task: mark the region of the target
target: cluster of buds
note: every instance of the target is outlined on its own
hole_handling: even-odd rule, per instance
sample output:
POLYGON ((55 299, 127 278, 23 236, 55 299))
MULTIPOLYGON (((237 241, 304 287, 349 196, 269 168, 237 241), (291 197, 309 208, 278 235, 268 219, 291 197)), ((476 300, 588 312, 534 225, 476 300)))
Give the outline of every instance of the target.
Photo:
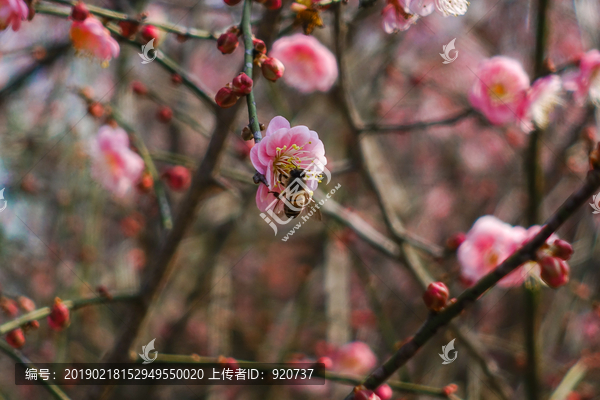
POLYGON ((179 166, 174 166, 167 169, 163 172, 162 177, 166 182, 167 185, 171 190, 180 192, 188 189, 191 183, 191 173, 189 169, 183 166, 177 165, 179 166))
POLYGON ((232 26, 224 33, 220 35, 217 41, 217 47, 222 54, 230 54, 234 52, 239 44, 238 37, 242 34, 237 26, 232 26))
POLYGON ((285 68, 282 62, 273 57, 266 56, 267 48, 263 40, 253 38, 253 44, 254 48, 253 51, 254 57, 253 61, 256 66, 260 67, 264 77, 269 80, 274 82, 283 76, 285 68))
POLYGON ((231 107, 238 101, 240 97, 250 94, 252 90, 253 84, 252 79, 242 72, 229 83, 218 91, 215 97, 215 101, 220 107, 225 108, 231 107))
MULTIPOLYGON (((8 318, 14 318, 18 316, 20 311, 27 312, 35 311, 35 303, 30 299, 21 295, 16 301, 12 299, 4 297, 0 297, 0 309, 8 318)), ((36 320, 32 320, 20 327, 9 332, 6 336, 6 340, 9 345, 14 348, 20 348, 24 346, 25 342, 25 332, 39 328, 39 322, 36 320)))
POLYGON ((444 283, 440 282, 431 282, 423 295, 423 299, 427 308, 434 312, 438 312, 445 308, 448 302, 449 298, 449 289, 444 283))
POLYGON ((567 242, 557 238, 553 243, 542 247, 537 253, 537 261, 540 266, 540 277, 550 288, 557 288, 564 285, 569 282, 570 268, 567 262, 571 257, 573 253, 573 247, 567 242))
MULTIPOLYGON (((282 7, 282 0, 257 0, 256 2, 264 5, 267 9, 272 10, 276 10, 282 7)), ((230 6, 234 6, 240 3, 242 1, 240 0, 224 0, 225 4, 229 5, 230 6)))

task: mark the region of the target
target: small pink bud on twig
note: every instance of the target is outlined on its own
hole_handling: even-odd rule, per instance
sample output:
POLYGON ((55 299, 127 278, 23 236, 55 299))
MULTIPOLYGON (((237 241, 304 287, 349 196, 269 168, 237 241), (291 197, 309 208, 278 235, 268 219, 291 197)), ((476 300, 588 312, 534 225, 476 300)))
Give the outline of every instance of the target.
POLYGON ((71 15, 72 20, 77 21, 82 21, 86 19, 89 15, 90 14, 88 9, 84 3, 83 2, 79 2, 72 8, 71 15))
POLYGON ((549 249, 553 254, 555 256, 565 261, 570 259, 574 251, 572 245, 564 240, 560 239, 556 239, 549 249))
POLYGON ((542 280, 551 288, 557 288, 566 284, 569 280, 570 269, 567 262, 557 257, 547 256, 538 261, 541 267, 541 271, 540 275, 542 280))
POLYGON ((188 189, 191 183, 191 173, 189 169, 183 166, 173 166, 165 171, 163 174, 163 178, 165 178, 167 184, 172 190, 177 191, 184 191, 188 189))
POLYGON ((215 97, 215 101, 220 107, 224 108, 228 108, 234 105, 237 101, 239 97, 235 94, 231 88, 227 86, 225 86, 218 91, 215 97))
POLYGON ((49 325, 51 329, 59 331, 66 327, 68 327, 70 323, 70 313, 68 308, 64 304, 60 298, 56 297, 54 303, 52 307, 51 312, 47 319, 49 325))
POLYGON ((230 54, 235 51, 239 44, 238 37, 237 33, 230 30, 220 36, 217 41, 217 47, 222 54, 230 54))
POLYGON ((134 93, 138 95, 146 95, 148 92, 148 90, 146 86, 141 82, 137 81, 133 81, 131 84, 131 87, 134 93))
POLYGON ((23 331, 21 328, 17 328, 7 334, 6 339, 7 343, 12 347, 16 349, 23 347, 25 343, 25 339, 23 331))
POLYGON ((456 251, 461 244, 466 240, 466 235, 462 232, 458 232, 449 237, 446 242, 446 249, 450 251, 456 251))
MULTIPOLYGON (((157 40, 159 37, 160 31, 156 26, 150 25, 145 25, 142 29, 141 33, 141 37, 146 41, 148 42, 152 40, 153 39, 157 40)), ((155 45, 158 43, 154 43, 155 45)))
POLYGON ((238 96, 242 96, 250 94, 252 90, 253 84, 253 80, 244 73, 242 72, 232 80, 232 90, 234 94, 238 96))
POLYGON ((228 6, 233 6, 238 4, 242 1, 240 0, 224 0, 225 4, 230 5, 228 6))
POLYGON ((163 106, 158 109, 157 114, 157 118, 160 122, 165 123, 167 123, 171 121, 173 116, 173 112, 171 108, 167 106, 163 106))
POLYGON ((254 49, 257 53, 261 54, 265 54, 267 53, 267 49, 266 45, 263 41, 259 39, 253 38, 253 43, 254 49))
POLYGON ((272 57, 270 57, 262 62, 261 70, 262 69, 263 76, 267 79, 271 81, 276 81, 283 76, 285 68, 283 64, 277 59, 272 57))
POLYGON ((392 398, 393 394, 393 392, 390 386, 386 384, 383 384, 377 388, 374 392, 381 400, 388 400, 392 398))
POLYGON ((434 312, 438 312, 442 310, 446 305, 448 301, 449 297, 449 290, 445 284, 441 282, 434 282, 429 284, 423 296, 423 299, 427 308, 434 312))

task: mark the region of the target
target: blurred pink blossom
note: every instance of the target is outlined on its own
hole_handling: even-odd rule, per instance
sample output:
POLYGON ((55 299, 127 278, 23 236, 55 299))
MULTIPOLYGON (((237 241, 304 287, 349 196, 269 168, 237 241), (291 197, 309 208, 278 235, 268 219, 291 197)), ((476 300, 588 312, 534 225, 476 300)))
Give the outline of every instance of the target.
POLYGON ((361 376, 366 374, 372 370, 377 364, 377 357, 366 343, 359 341, 348 343, 338 349, 337 350, 333 358, 334 366, 334 370, 339 373, 357 376, 361 376))
POLYGON ((93 161, 92 168, 92 177, 99 182, 108 190, 112 192, 119 197, 124 197, 132 186, 139 180, 144 169, 144 162, 140 156, 129 148, 129 139, 126 132, 121 128, 113 128, 106 125, 101 127, 92 144, 91 156, 93 161))
POLYGON ((498 56, 482 61, 476 73, 477 79, 469 94, 469 100, 473 107, 485 115, 492 124, 500 125, 515 121, 518 116, 518 112, 522 109, 530 84, 529 78, 518 61, 504 56, 498 56))
MULTIPOLYGON (((257 206, 261 211, 265 211, 276 198, 270 191, 280 192, 285 189, 281 183, 282 179, 287 176, 292 169, 306 169, 310 167, 310 171, 314 173, 322 172, 318 169, 327 164, 323 142, 319 138, 317 133, 304 126, 291 127, 289 122, 283 117, 277 116, 271 120, 267 128, 263 139, 250 150, 250 158, 255 169, 266 177, 269 187, 259 185, 256 198, 257 206), (313 164, 316 159, 318 163, 313 164)), ((310 190, 315 190, 318 183, 316 179, 307 179, 306 183, 310 190)))
POLYGON ((118 56, 120 51, 120 48, 116 40, 112 38, 109 31, 102 24, 98 19, 90 15, 82 21, 73 21, 70 31, 70 37, 74 47, 78 53, 96 58, 102 61, 108 61, 118 56))
POLYGON ((565 79, 565 87, 567 90, 574 91, 574 97, 579 103, 583 103, 589 94, 591 100, 596 104, 600 104, 600 51, 594 49, 584 54, 581 58, 578 72, 565 79))
POLYGON ((389 34, 399 31, 404 31, 410 28, 410 26, 418 20, 419 16, 411 12, 410 5, 411 0, 388 0, 386 5, 382 11, 382 25, 385 32, 389 34))
POLYGON ((17 31, 20 29, 21 21, 26 19, 29 13, 27 5, 23 0, 0 0, 0 31, 5 30, 7 27, 12 26, 13 31, 17 31))
POLYGON ((560 96, 562 89, 562 85, 560 77, 556 75, 549 75, 538 79, 534 82, 526 97, 526 100, 522 103, 518 113, 521 124, 521 128, 526 132, 531 132, 534 128, 532 122, 538 127, 544 129, 548 126, 550 115, 556 106, 562 102, 560 96))
POLYGON ((338 74, 336 59, 330 50, 319 42, 315 37, 299 33, 294 35, 281 38, 274 43, 270 55, 281 61, 285 67, 285 73, 282 78, 288 85, 304 93, 308 93, 316 91, 328 91, 332 86, 337 78, 338 74))

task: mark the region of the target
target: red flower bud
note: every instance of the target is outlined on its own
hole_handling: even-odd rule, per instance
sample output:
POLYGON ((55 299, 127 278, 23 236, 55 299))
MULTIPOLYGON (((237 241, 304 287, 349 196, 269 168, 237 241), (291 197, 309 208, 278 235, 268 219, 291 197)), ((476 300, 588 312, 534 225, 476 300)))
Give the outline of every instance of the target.
POLYGON ((227 357, 220 355, 217 359, 218 364, 219 364, 224 367, 236 370, 240 367, 236 359, 231 357, 227 357))
POLYGON ((30 312, 35 310, 35 304, 30 298, 23 296, 18 297, 18 302, 21 308, 26 312, 30 312))
POLYGON ((333 362, 331 358, 329 357, 321 357, 317 359, 316 363, 320 363, 324 364, 324 368, 327 370, 328 370, 332 369, 333 365, 333 362))
POLYGON ((233 79, 232 84, 232 90, 234 94, 238 96, 242 96, 250 94, 253 86, 253 80, 244 73, 241 73, 233 79))
POLYGON ((121 29, 121 33, 123 37, 130 38, 133 36, 138 32, 140 25, 138 22, 132 21, 119 21, 119 25, 121 29))
POLYGON ((463 232, 458 232, 449 237, 446 242, 446 248, 450 251, 456 251, 461 244, 466 240, 466 236, 463 232))
POLYGON ((153 187, 153 183, 154 183, 153 179, 151 175, 148 171, 144 171, 141 177, 139 182, 137 183, 136 188, 142 193, 148 193, 153 187))
POLYGON ((7 343, 12 347, 18 349, 24 346, 25 342, 25 339, 24 334, 21 328, 17 328, 7 334, 6 339, 7 343))
POLYGON ((448 396, 454 393, 458 390, 458 386, 455 384, 449 384, 442 389, 444 394, 444 395, 448 396))
POLYGON ((131 83, 131 87, 135 94, 142 95, 142 96, 147 94, 148 92, 148 90, 146 86, 142 83, 138 81, 134 81, 131 83))
POLYGON ((123 234, 127 237, 135 237, 144 227, 144 222, 143 217, 139 214, 135 213, 122 219, 120 223, 120 227, 123 234))
POLYGON ((235 94, 231 88, 227 87, 223 87, 216 93, 215 100, 218 105, 223 108, 227 108, 233 106, 237 101, 239 97, 235 94))
POLYGON ((269 80, 274 82, 275 81, 282 77, 285 69, 284 65, 276 58, 270 57, 263 61, 261 68, 264 77, 269 80))
POLYGON ((181 166, 175 166, 166 170, 162 175, 166 180, 167 185, 174 191, 184 191, 188 189, 190 185, 191 181, 191 174, 188 168, 181 166))
POLYGON ((282 0, 268 0, 264 3, 266 8, 270 10, 276 10, 282 7, 282 0))
POLYGON ((259 53, 261 54, 265 54, 267 53, 267 49, 266 44, 262 40, 254 38, 253 41, 254 50, 259 53))
POLYGON ((181 75, 175 73, 171 75, 171 79, 172 83, 176 85, 180 85, 183 81, 183 79, 181 76, 181 75))
POLYGON ((89 105, 88 110, 89 114, 96 118, 99 118, 103 116, 105 112, 103 105, 97 102, 94 102, 89 105))
POLYGON ((49 325, 51 329, 58 331, 62 330, 64 328, 69 326, 70 322, 70 313, 68 308, 64 304, 61 299, 57 297, 54 301, 50 314, 47 319, 49 325))
POLYGON ((449 297, 449 290, 445 284, 441 282, 434 282, 429 284, 423 296, 423 299, 428 309, 432 311, 437 312, 441 311, 445 306, 448 301, 449 297))
POLYGON ((238 37, 237 33, 228 31, 224 33, 218 38, 217 43, 217 48, 224 54, 231 54, 237 48, 239 44, 238 37))
POLYGON ((569 280, 569 276, 570 268, 566 261, 556 257, 547 256, 538 261, 541 267, 541 279, 550 287, 557 288, 566 284, 569 280))
POLYGON ((3 297, 0 301, 0 307, 2 310, 8 317, 13 318, 17 316, 19 311, 18 308, 17 304, 14 300, 6 298, 3 297))
POLYGON ((379 396, 377 396, 374 392, 369 390, 365 388, 362 385, 360 386, 355 387, 354 392, 353 400, 380 400, 379 396))
POLYGON ((73 6, 70 17, 75 21, 82 21, 86 19, 89 15, 90 14, 88 9, 84 3, 80 2, 73 6))
POLYGON ((569 260, 572 255, 574 251, 572 245, 564 240, 558 239, 554 241, 551 247, 551 251, 553 255, 561 259, 565 260, 569 260))
POLYGON ((142 29, 141 33, 141 37, 146 41, 148 42, 152 40, 153 39, 157 40, 159 37, 160 31, 156 26, 150 25, 145 25, 142 29))
POLYGON ((240 0, 224 0, 225 4, 230 5, 228 6, 233 6, 238 4, 242 1, 240 0))
POLYGON ((390 386, 386 384, 383 384, 377 388, 374 392, 381 400, 388 400, 392 398, 393 394, 393 392, 390 386))
POLYGON ((170 122, 173 116, 173 113, 170 107, 166 106, 163 106, 158 109, 156 116, 159 121, 163 123, 167 123, 170 122))

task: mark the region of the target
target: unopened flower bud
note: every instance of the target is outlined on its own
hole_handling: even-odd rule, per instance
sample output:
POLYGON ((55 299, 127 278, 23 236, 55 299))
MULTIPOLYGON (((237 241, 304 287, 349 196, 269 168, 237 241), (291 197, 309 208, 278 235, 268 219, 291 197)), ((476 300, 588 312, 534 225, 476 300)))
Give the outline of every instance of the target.
POLYGON ((103 116, 105 112, 104 108, 101 104, 97 102, 93 102, 88 106, 88 110, 89 114, 96 118, 99 118, 103 116))
POLYGON ((449 237, 446 242, 446 249, 450 251, 456 251, 461 244, 466 240, 466 236, 463 232, 458 232, 449 237))
POLYGON ((24 296, 20 296, 17 300, 19 304, 20 307, 26 312, 30 312, 35 310, 35 303, 29 298, 24 296))
POLYGON ((34 330, 38 329, 40 325, 38 321, 36 320, 31 320, 33 321, 29 321, 24 327, 24 329, 25 331, 34 330))
MULTIPOLYGON (((141 32, 141 36, 144 40, 148 42, 152 40, 152 39, 156 40, 159 38, 160 32, 160 31, 156 26, 152 25, 146 25, 142 28, 141 32)), ((154 44, 157 45, 156 41, 154 44)))
POLYGON ((266 0, 264 4, 267 9, 272 10, 276 10, 282 7, 282 0, 266 0))
POLYGON ((549 249, 553 255, 563 260, 569 260, 574 252, 572 245, 564 240, 560 239, 556 239, 549 249))
POLYGON ((70 323, 70 313, 68 308, 64 304, 61 299, 57 297, 54 301, 50 314, 47 319, 49 325, 51 329, 59 331, 66 327, 68 327, 70 323))
POLYGON ((327 370, 331 370, 333 366, 333 362, 331 358, 329 357, 324 356, 317 359, 316 363, 319 364, 324 364, 324 368, 327 370))
POLYGON ((228 6, 233 6, 238 4, 242 1, 240 0, 224 0, 225 4, 230 5, 228 6))
POLYGON ((446 305, 448 301, 449 297, 449 290, 445 284, 441 282, 434 282, 429 284, 423 296, 423 299, 427 308, 432 311, 437 312, 441 311, 446 305))
POLYGON ((260 123, 259 126, 260 131, 265 131, 266 128, 264 124, 262 123, 260 123))
POLYGON ((158 120, 163 123, 167 123, 170 122, 173 116, 173 112, 171 108, 167 106, 163 106, 158 109, 158 110, 156 115, 158 120))
POLYGON ((146 95, 148 92, 148 90, 146 86, 141 82, 137 81, 133 81, 131 84, 131 87, 134 93, 140 95, 146 95))
POLYGON ((136 188, 142 193, 148 193, 153 187, 154 182, 152 177, 150 173, 148 171, 144 171, 141 177, 139 182, 137 183, 136 188))
POLYGON ((267 53, 267 49, 266 44, 262 40, 254 38, 253 41, 254 50, 258 53, 262 54, 266 54, 267 53))
POLYGON ((569 276, 570 268, 566 261, 563 260, 556 257, 547 256, 538 261, 541 267, 541 271, 540 275, 542 280, 551 288, 557 288, 566 284, 569 280, 569 276))
POLYGON ((183 81, 183 80, 182 76, 176 73, 175 73, 171 75, 171 79, 172 83, 176 85, 180 85, 183 81))
POLYGON ((13 318, 17 316, 19 311, 18 308, 17 304, 14 300, 7 298, 1 298, 0 301, 0 309, 1 307, 3 313, 10 318, 13 318))
POLYGON ((458 390, 458 386, 455 384, 450 384, 446 386, 442 389, 444 395, 448 396, 454 393, 458 390))
POLYGON ((294 2, 290 7, 293 12, 298 13, 307 10, 307 6, 296 2, 294 2))
POLYGON ((241 134, 242 139, 246 141, 252 140, 254 136, 253 135, 251 129, 247 126, 243 128, 241 134))
POLYGON ((227 31, 220 36, 217 41, 217 47, 222 54, 230 54, 235 51, 239 44, 238 37, 237 33, 229 31, 227 31))
POLYGON ((73 6, 70 17, 75 21, 82 21, 86 19, 89 15, 90 14, 88 9, 84 3, 80 2, 73 6))
POLYGON ((24 334, 21 328, 17 328, 7 334, 6 339, 7 343, 12 347, 16 349, 23 347, 25 343, 25 339, 24 334))
POLYGON ((191 181, 191 173, 189 169, 183 166, 178 165, 170 168, 165 171, 162 176, 166 181, 167 185, 174 191, 184 191, 188 189, 190 185, 191 181))
POLYGON ((239 368, 239 365, 236 359, 231 357, 225 357, 221 355, 221 356, 218 357, 217 361, 221 366, 229 368, 235 370, 239 368))
POLYGON ((253 84, 253 80, 244 73, 241 73, 233 79, 232 84, 232 90, 234 94, 238 96, 242 96, 250 94, 252 90, 253 84))
POLYGON ((239 97, 235 94, 231 88, 226 86, 220 89, 217 93, 215 97, 215 101, 219 106, 223 108, 227 108, 233 106, 237 101, 239 97))
POLYGON ((354 388, 353 393, 354 391, 353 400, 380 400, 380 399, 374 392, 367 389, 362 385, 359 385, 354 388))
POLYGON ((377 388, 374 392, 381 400, 388 400, 392 398, 393 394, 393 392, 390 386, 386 384, 383 384, 377 388))
POLYGON ((282 77, 285 69, 284 65, 276 58, 270 57, 263 61, 261 66, 262 72, 264 77, 269 80, 274 82, 275 81, 282 77))

